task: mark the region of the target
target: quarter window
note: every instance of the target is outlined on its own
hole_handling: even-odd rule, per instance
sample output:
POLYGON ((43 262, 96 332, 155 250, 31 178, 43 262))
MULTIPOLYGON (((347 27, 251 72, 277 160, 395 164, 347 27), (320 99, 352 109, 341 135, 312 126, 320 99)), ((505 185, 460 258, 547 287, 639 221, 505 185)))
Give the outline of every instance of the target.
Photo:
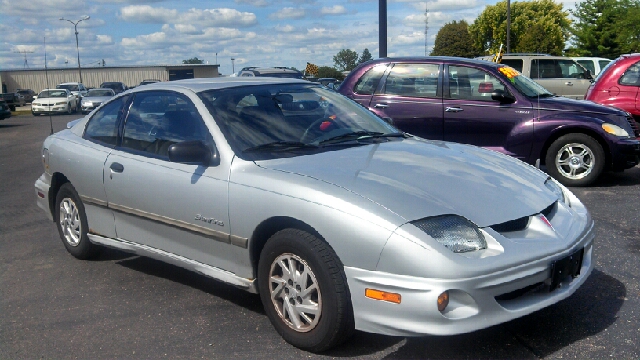
POLYGON ((637 62, 628 68, 621 77, 619 81, 620 85, 640 86, 640 62, 637 62))
POLYGON ((521 59, 501 59, 503 60, 499 63, 506 65, 515 69, 519 72, 522 72, 523 66, 523 60, 521 59))
POLYGON ((117 128, 118 119, 127 101, 128 96, 123 96, 112 101, 101 108, 91 117, 85 129, 84 138, 91 141, 103 144, 108 146, 113 147, 117 144, 118 133, 117 128))
POLYGON ((169 92, 159 92, 144 92, 136 94, 126 119, 122 144, 122 148, 137 153, 163 158, 168 158, 168 148, 175 143, 186 141, 201 140, 209 143, 210 136, 196 108, 188 98, 180 94, 169 92))
POLYGON ((436 97, 438 90, 439 64, 396 64, 392 69, 386 79, 384 93, 390 95, 396 95, 414 97, 436 97))
POLYGON ((369 95, 373 95, 381 78, 386 70, 387 66, 386 64, 381 64, 375 66, 369 70, 359 79, 354 88, 354 92, 358 94, 369 95))
POLYGON ((492 101, 491 94, 497 90, 505 92, 508 92, 504 85, 494 75, 479 69, 460 66, 449 66, 449 98, 454 99, 463 99, 481 101, 492 101))

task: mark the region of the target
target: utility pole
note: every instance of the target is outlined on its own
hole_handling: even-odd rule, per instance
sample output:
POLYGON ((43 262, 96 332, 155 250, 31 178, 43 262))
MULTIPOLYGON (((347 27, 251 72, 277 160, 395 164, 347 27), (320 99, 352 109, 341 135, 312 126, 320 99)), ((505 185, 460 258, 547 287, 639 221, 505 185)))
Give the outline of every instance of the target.
POLYGON ((427 52, 428 46, 427 47, 428 36, 428 12, 429 14, 428 7, 428 2, 425 2, 425 27, 424 31, 425 37, 425 56, 429 55, 428 54, 427 52))
POLYGON ((507 30, 506 39, 506 53, 509 54, 510 52, 510 27, 511 23, 510 4, 510 0, 507 0, 507 27, 506 32, 507 30))
POLYGON ((387 57, 387 0, 379 0, 379 57, 383 58, 387 57))
POLYGON ((29 68, 27 58, 27 54, 30 53, 34 53, 34 51, 32 50, 19 50, 14 52, 19 53, 20 53, 24 55, 24 60, 23 67, 25 68, 29 68))

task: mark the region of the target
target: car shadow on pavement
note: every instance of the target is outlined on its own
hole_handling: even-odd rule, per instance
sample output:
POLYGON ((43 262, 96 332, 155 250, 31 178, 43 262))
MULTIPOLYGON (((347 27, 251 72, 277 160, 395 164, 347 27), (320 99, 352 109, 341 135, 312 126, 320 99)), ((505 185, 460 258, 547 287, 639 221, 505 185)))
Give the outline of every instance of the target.
POLYGON ((623 172, 609 172, 603 173, 597 181, 592 185, 595 187, 608 187, 625 186, 623 187, 634 186, 640 184, 640 169, 637 165, 636 167, 626 170, 623 172))
POLYGON ((222 282, 183 268, 157 260, 141 256, 136 256, 114 262, 116 264, 153 276, 162 278, 187 286, 228 301, 258 314, 265 315, 259 295, 253 294, 222 282))
POLYGON ((4 124, 0 123, 0 129, 3 128, 8 128, 17 127, 26 126, 23 124, 4 124))
MULTIPOLYGON (((594 270, 583 286, 570 297, 556 304, 521 318, 472 333, 455 336, 408 338, 405 344, 396 351, 388 355, 386 359, 411 359, 474 358, 478 359, 515 358, 523 359, 530 358, 543 358, 569 345, 604 331, 616 321, 616 316, 623 304, 626 294, 626 288, 620 281, 598 270, 594 270)), ((581 354, 588 358, 589 354, 581 354)))

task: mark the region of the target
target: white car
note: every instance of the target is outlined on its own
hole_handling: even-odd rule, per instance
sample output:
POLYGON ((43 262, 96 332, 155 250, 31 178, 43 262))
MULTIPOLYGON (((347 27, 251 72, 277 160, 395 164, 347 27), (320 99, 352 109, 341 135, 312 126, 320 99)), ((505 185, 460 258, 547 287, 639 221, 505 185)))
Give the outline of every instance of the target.
POLYGON ((35 100, 33 100, 31 107, 31 111, 33 115, 37 115, 50 113, 69 114, 75 113, 79 108, 78 102, 76 96, 71 93, 68 89, 45 89, 40 92, 35 100))
POLYGON ((594 77, 600 73, 612 60, 610 59, 595 57, 571 57, 575 60, 581 65, 588 69, 594 77))
POLYGON ((76 82, 69 82, 65 83, 57 84, 56 89, 67 89, 76 97, 78 104, 80 104, 82 99, 86 94, 88 90, 82 83, 76 82))

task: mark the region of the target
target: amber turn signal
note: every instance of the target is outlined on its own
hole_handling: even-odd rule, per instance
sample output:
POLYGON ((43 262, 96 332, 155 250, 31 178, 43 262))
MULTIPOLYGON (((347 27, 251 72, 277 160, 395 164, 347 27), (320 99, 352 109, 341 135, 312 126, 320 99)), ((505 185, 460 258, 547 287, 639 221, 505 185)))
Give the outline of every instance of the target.
POLYGON ((449 303, 449 295, 448 291, 445 291, 438 296, 437 301, 438 310, 441 312, 445 310, 449 303))
POLYGON ((390 302, 398 304, 402 303, 401 302, 401 295, 396 293, 390 293, 378 290, 372 289, 367 289, 369 288, 365 289, 365 296, 372 299, 390 302))

